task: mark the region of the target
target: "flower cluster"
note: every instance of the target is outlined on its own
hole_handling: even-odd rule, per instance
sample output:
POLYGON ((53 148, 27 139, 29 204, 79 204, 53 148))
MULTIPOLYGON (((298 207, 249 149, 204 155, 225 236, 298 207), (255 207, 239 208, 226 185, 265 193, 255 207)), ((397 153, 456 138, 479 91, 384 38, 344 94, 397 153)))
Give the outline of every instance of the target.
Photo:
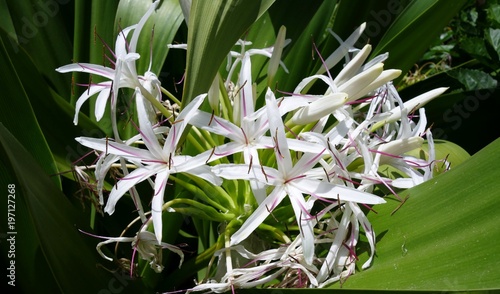
MULTIPOLYGON (((441 88, 428 92, 403 103, 391 81, 401 74, 399 70, 384 70, 383 63, 388 54, 377 56, 367 61, 371 51, 370 44, 358 49, 353 46, 363 31, 364 24, 342 43, 340 48, 324 60, 324 68, 317 74, 303 79, 291 93, 283 93, 268 87, 260 91, 252 76, 252 57, 258 54, 273 59, 282 48, 247 49, 251 42, 240 41, 234 46, 241 51, 231 51, 228 58, 227 77, 219 82, 218 75, 210 91, 183 105, 179 114, 164 107, 161 86, 156 74, 149 71, 139 76, 134 63, 141 57, 135 50, 142 27, 157 5, 156 0, 138 24, 122 30, 116 39, 113 68, 90 64, 78 63, 60 67, 59 72, 79 71, 106 77, 109 81, 88 85, 88 90, 77 100, 75 125, 81 105, 92 96, 98 94, 95 110, 96 119, 103 117, 109 96, 114 138, 75 138, 80 143, 100 154, 94 167, 100 201, 106 213, 113 214, 117 203, 125 195, 131 196, 143 225, 135 237, 121 237, 109 238, 98 245, 99 253, 102 245, 112 242, 130 242, 141 258, 147 260, 155 271, 162 271, 161 248, 167 248, 182 256, 181 248, 162 242, 162 233, 170 228, 161 221, 164 213, 181 213, 202 221, 219 223, 220 230, 213 245, 215 266, 211 262, 208 269, 209 276, 188 291, 224 292, 235 288, 264 287, 321 287, 337 281, 342 281, 355 272, 356 252, 361 233, 365 235, 370 249, 369 257, 361 268, 370 267, 375 251, 375 233, 365 213, 374 205, 385 203, 382 190, 391 191, 397 198, 397 191, 417 185, 431 178, 435 159, 431 132, 428 128, 423 105, 446 90, 441 88), (120 88, 132 88, 136 109, 137 134, 122 139, 118 131, 116 106, 120 88), (103 192, 108 173, 117 167, 123 175, 113 186, 106 201, 103 192), (409 156, 408 152, 422 147, 425 138, 428 143, 428 156, 424 158, 409 156), (150 183, 152 196, 140 195, 134 187, 142 182, 150 183), (345 61, 343 69, 333 78, 328 70, 341 60, 345 61), (174 186, 187 192, 176 198, 169 192, 174 186), (312 86, 317 82, 313 89, 322 89, 320 93, 312 93, 312 86), (380 172, 389 169, 390 173, 380 172)), ((170 46, 185 49, 185 45, 170 46)))

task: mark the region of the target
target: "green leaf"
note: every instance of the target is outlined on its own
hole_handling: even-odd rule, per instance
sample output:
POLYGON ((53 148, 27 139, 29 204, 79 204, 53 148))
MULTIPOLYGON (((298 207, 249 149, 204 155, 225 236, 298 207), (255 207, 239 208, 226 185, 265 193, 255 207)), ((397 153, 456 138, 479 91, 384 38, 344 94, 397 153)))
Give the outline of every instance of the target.
MULTIPOLYGON (((348 278, 342 287, 346 289, 370 289, 454 291, 462 291, 474 289, 500 289, 500 253, 495 249, 500 238, 499 221, 497 217, 497 209, 500 204, 500 183, 498 179, 500 172, 496 167, 500 162, 500 138, 486 147, 459 166, 414 188, 408 190, 400 196, 410 195, 408 199, 392 217, 390 213, 401 203, 389 198, 388 203, 376 207, 378 214, 368 216, 378 236, 376 257, 370 268, 357 273, 348 278)), ((366 255, 359 258, 366 259, 366 255)), ((332 288, 339 288, 338 284, 332 288)))
POLYGON ((9 40, 9 44, 16 53, 25 50, 32 58, 37 68, 54 88, 62 95, 69 95, 70 91, 70 77, 63 77, 53 69, 71 61, 71 44, 66 28, 69 27, 63 18, 70 8, 67 1, 45 1, 29 0, 27 1, 7 1, 10 17, 14 26, 17 39, 17 43, 9 40))
POLYGON ((184 86, 183 103, 186 104, 199 94, 206 93, 210 87, 223 60, 237 41, 250 26, 253 23, 267 10, 274 0, 224 0, 206 1, 194 0, 191 7, 189 20, 188 43, 186 77, 184 86))
POLYGON ((459 68, 454 70, 448 71, 447 74, 454 78, 458 80, 465 86, 465 90, 468 91, 479 90, 484 89, 495 88, 497 85, 497 81, 489 75, 489 74, 479 70, 470 69, 466 68, 459 68))
POLYGON ((490 55, 485 45, 485 40, 481 38, 475 37, 469 37, 471 38, 466 38, 460 42, 460 48, 468 53, 473 57, 484 60, 484 59, 488 60, 491 59, 490 55))
MULTIPOLYGON (((12 54, 12 49, 7 45, 9 37, 2 32, 0 33, 0 64, 3 64, 0 68, 0 74, 2 77, 0 83, 3 93, 3 97, 0 101, 0 120, 10 132, 16 134, 16 138, 21 142, 23 146, 27 146, 30 153, 43 167, 45 172, 54 175, 58 174, 58 170, 53 157, 51 151, 41 130, 39 124, 35 115, 22 79, 19 77, 16 65, 16 60, 20 57, 27 58, 25 55, 21 56, 21 52, 17 54, 12 54)), ((61 183, 58 176, 54 176, 52 179, 56 185, 60 187, 61 183)), ((29 68, 28 71, 21 72, 21 74, 29 73, 29 68)), ((43 99, 41 96, 36 98, 43 99)))
POLYGON ((489 28, 487 32, 485 34, 488 42, 493 48, 496 52, 498 57, 499 55, 500 57, 500 29, 497 29, 489 28))
POLYGON ((385 68, 396 68, 401 69, 405 74, 424 53, 443 29, 462 7, 466 0, 452 1, 435 0, 419 1, 413 0, 397 17, 387 30, 380 41, 372 52, 372 57, 389 51, 389 58, 385 63, 385 68))
POLYGON ((500 25, 500 5, 498 4, 492 4, 491 6, 486 9, 488 19, 494 24, 497 26, 500 25))
MULTIPOLYGON (((120 278, 132 287, 131 282, 124 277, 114 277, 102 269, 96 268, 97 264, 103 260, 96 254, 95 247, 87 244, 90 237, 79 233, 77 229, 88 230, 79 217, 78 211, 74 208, 66 197, 52 182, 45 172, 36 162, 29 153, 4 126, 0 123, 0 157, 2 169, 1 185, 6 190, 9 184, 15 185, 15 222, 14 227, 9 227, 9 231, 16 231, 16 255, 17 275, 22 281, 22 286, 28 289, 39 288, 47 289, 53 293, 96 293, 102 290, 107 290, 109 286, 123 287, 114 280, 120 278)), ((2 227, 5 226, 6 222, 2 222, 2 227)))
MULTIPOLYGON (((153 52, 151 71, 155 73, 160 72, 166 57, 169 50, 167 44, 172 43, 173 39, 184 19, 182 13, 181 7, 178 0, 165 0, 160 3, 157 9, 151 16, 142 29, 138 43, 137 50, 141 57, 137 63, 137 70, 139 74, 143 74, 149 68, 150 58, 150 53, 153 52), (153 38, 152 45, 150 39, 153 38)), ((141 18, 148 9, 152 2, 149 0, 136 1, 129 0, 125 1, 120 1, 116 14, 115 23, 116 32, 129 26, 138 23, 141 18)))
MULTIPOLYGON (((75 12, 75 33, 74 60, 81 62, 89 62, 95 64, 109 65, 105 55, 110 56, 112 54, 106 50, 106 45, 114 50, 114 46, 117 36, 114 31, 114 17, 117 9, 118 1, 93 1, 77 0, 77 6, 75 12), (82 15, 87 15, 87 17, 82 17, 82 15), (78 46, 81 42, 82 46, 78 46)), ((97 123, 94 110, 97 97, 96 95, 89 99, 88 104, 84 105, 83 111, 107 133, 105 134, 112 134, 111 121, 109 113, 109 103, 107 106, 106 112, 102 119, 97 123)), ((80 83, 87 84, 90 78, 88 74, 82 73, 73 73, 75 81, 80 83)), ((92 75, 92 83, 104 81, 106 79, 97 75, 92 75)), ((80 87, 75 91, 79 96, 83 91, 88 90, 84 87, 80 87)), ((75 103, 77 98, 73 96, 73 103, 75 103)))
MULTIPOLYGON (((317 44, 323 42, 328 34, 326 30, 333 16, 337 1, 323 1, 319 7, 311 13, 311 11, 304 12, 300 11, 301 6, 297 5, 290 7, 297 7, 294 15, 300 15, 304 14, 307 16, 293 24, 293 19, 287 19, 285 25, 287 28, 287 38, 291 37, 291 43, 285 49, 283 61, 288 68, 290 72, 289 74, 279 70, 275 79, 280 90, 289 91, 293 91, 298 83, 309 74, 314 74, 316 69, 321 65, 321 60, 313 60, 312 51, 313 53, 313 42, 317 44)), ((278 2, 277 4, 282 6, 273 7, 270 11, 274 21, 274 15, 280 11, 279 8, 283 11, 288 4, 284 2, 278 2)), ((334 51, 326 51, 328 54, 334 51)))

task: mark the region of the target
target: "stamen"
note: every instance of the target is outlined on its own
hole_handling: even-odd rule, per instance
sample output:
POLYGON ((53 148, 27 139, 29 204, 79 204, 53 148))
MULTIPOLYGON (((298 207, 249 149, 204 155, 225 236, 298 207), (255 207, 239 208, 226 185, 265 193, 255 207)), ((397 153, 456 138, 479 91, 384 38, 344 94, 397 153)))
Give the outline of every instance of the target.
POLYGON ((278 128, 276 128, 275 135, 275 137, 273 137, 273 140, 275 144, 275 149, 279 156, 283 159, 284 157, 281 153, 281 151, 279 147, 278 137, 277 136, 278 128))
POLYGON ((250 155, 250 160, 249 167, 247 173, 248 174, 249 174, 252 167, 253 157, 254 156, 250 155))
POLYGON ((208 126, 210 126, 215 116, 215 112, 216 111, 212 110, 212 114, 208 124, 208 126))
POLYGON ((262 165, 261 166, 261 170, 265 177, 266 181, 267 182, 268 182, 268 178, 267 174, 266 174, 264 169, 262 165))
POLYGON ((277 218, 276 218, 272 212, 271 208, 270 210, 269 207, 266 205, 265 204, 266 209, 278 224, 279 222, 277 218))
POLYGON ((406 202, 410 195, 408 194, 400 203, 390 214, 391 216, 395 214, 402 206, 406 202))
POLYGON ((207 164, 210 160, 211 158, 214 154, 215 152, 215 148, 217 147, 213 147, 212 151, 210 155, 206 161, 205 164, 207 164))

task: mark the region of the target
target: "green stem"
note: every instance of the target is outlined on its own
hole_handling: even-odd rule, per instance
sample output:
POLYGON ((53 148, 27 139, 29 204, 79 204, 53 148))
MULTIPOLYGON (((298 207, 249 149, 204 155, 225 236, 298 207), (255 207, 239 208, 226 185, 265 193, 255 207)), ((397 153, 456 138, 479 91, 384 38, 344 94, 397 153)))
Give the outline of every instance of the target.
POLYGON ((161 92, 164 94, 175 103, 179 105, 180 108, 182 105, 181 101, 179 100, 172 94, 167 90, 165 88, 161 87, 161 92))
POLYGON ((167 118, 171 118, 173 121, 173 117, 172 112, 171 112, 161 104, 161 102, 157 100, 154 96, 141 85, 139 85, 139 87, 141 91, 141 93, 154 107, 162 113, 162 115, 166 117, 167 118))

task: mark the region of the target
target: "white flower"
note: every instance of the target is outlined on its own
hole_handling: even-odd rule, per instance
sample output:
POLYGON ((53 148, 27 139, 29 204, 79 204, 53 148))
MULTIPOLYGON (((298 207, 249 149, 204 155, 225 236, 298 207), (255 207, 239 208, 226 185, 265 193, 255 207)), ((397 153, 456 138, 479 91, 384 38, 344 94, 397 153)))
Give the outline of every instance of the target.
POLYGON ((297 222, 299 223, 301 236, 303 240, 304 254, 306 263, 311 265, 314 254, 314 237, 310 211, 315 199, 325 198, 343 201, 352 201, 370 204, 380 204, 385 202, 382 198, 353 189, 307 177, 306 173, 311 170, 321 158, 324 153, 307 153, 302 156, 297 163, 293 165, 281 117, 276 115, 279 111, 274 95, 269 89, 266 95, 266 104, 269 120, 269 127, 273 136, 274 146, 278 169, 262 166, 251 166, 248 173, 249 167, 245 165, 231 164, 216 165, 212 170, 219 176, 229 179, 254 179, 275 187, 272 191, 245 222, 242 226, 231 238, 231 245, 236 245, 249 236, 271 213, 288 194, 297 222), (311 195, 310 200, 305 200, 304 195, 311 195))
MULTIPOLYGON (((152 201, 152 212, 153 224, 158 242, 162 239, 162 224, 161 219, 165 188, 170 174, 184 172, 198 176, 214 184, 219 185, 221 180, 215 177, 203 160, 177 154, 178 142, 187 124, 203 101, 206 95, 200 95, 184 108, 171 128, 163 146, 159 142, 148 118, 146 110, 138 103, 138 115, 142 140, 148 149, 133 147, 123 143, 111 142, 105 139, 98 139, 81 137, 76 139, 80 144, 99 151, 119 156, 137 165, 136 169, 116 183, 110 194, 104 210, 109 214, 113 213, 117 202, 126 192, 137 184, 155 175, 154 195, 152 201)), ((141 95, 138 91, 137 95, 141 95)))
POLYGON ((110 80, 96 84, 88 84, 88 90, 83 93, 76 102, 75 110, 74 125, 78 124, 78 114, 82 105, 92 96, 99 93, 95 107, 95 115, 98 122, 101 119, 105 111, 108 98, 111 98, 111 110, 114 115, 116 108, 118 88, 129 88, 134 89, 137 87, 142 87, 141 80, 150 81, 152 76, 139 77, 136 71, 136 67, 135 63, 140 57, 136 50, 138 39, 144 24, 154 11, 160 2, 155 0, 141 19, 138 24, 130 26, 120 31, 116 40, 114 56, 115 57, 114 68, 106 67, 101 65, 85 63, 76 63, 63 66, 56 69, 59 73, 76 72, 83 72, 98 75, 106 78, 110 80), (127 40, 127 36, 131 30, 134 30, 130 43, 127 40))
POLYGON ((88 234, 102 239, 106 239, 106 241, 99 242, 96 249, 101 256, 107 260, 113 261, 113 258, 108 257, 102 252, 101 247, 107 244, 114 243, 132 242, 131 243, 134 252, 131 259, 131 272, 133 271, 134 257, 136 252, 139 252, 139 257, 149 262, 150 265, 153 270, 158 273, 163 270, 161 249, 168 249, 180 256, 180 260, 179 267, 181 267, 184 259, 184 255, 182 251, 179 247, 163 242, 158 243, 154 235, 150 232, 141 229, 136 235, 135 237, 104 237, 88 234))

